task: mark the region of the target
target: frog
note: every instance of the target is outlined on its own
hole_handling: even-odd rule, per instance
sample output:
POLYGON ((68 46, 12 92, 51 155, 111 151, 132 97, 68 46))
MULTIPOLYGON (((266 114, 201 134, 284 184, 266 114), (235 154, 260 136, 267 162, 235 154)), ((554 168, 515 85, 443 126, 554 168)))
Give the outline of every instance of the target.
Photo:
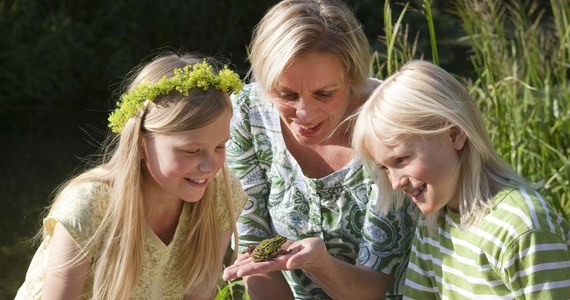
POLYGON ((253 245, 248 247, 247 251, 252 257, 254 262, 261 262, 270 260, 279 254, 283 254, 289 252, 280 248, 288 240, 284 236, 278 235, 277 236, 261 241, 257 246, 253 245))

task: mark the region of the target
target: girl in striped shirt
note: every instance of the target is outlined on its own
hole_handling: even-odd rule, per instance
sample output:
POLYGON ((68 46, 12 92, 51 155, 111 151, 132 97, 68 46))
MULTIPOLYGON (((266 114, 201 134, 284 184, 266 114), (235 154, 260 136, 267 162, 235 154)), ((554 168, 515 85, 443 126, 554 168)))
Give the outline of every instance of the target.
POLYGON ((485 129, 480 111, 463 86, 447 72, 434 64, 422 61, 411 61, 378 87, 358 114, 353 135, 353 148, 364 160, 379 186, 378 210, 380 214, 386 213, 392 206, 399 207, 405 201, 413 201, 423 214, 415 234, 406 280, 405 297, 412 299, 568 299, 570 295, 570 223, 508 166, 498 155, 485 129))

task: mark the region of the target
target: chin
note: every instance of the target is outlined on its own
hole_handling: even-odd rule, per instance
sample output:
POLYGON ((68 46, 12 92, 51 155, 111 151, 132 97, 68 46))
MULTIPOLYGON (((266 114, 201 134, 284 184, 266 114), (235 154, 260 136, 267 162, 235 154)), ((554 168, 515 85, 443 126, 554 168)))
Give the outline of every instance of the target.
POLYGON ((419 208, 422 213, 422 214, 426 215, 433 214, 439 211, 433 207, 429 206, 422 205, 418 205, 419 208))
POLYGON ((200 201, 203 198, 204 194, 205 193, 200 193, 199 195, 195 194, 194 194, 190 196, 184 197, 181 199, 185 202, 193 203, 196 202, 200 201))

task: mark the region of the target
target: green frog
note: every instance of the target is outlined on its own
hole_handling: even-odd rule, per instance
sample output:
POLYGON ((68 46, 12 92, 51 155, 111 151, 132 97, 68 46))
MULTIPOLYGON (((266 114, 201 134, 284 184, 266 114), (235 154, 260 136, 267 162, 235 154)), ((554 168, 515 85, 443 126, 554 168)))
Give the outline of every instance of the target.
POLYGON ((247 251, 251 256, 255 262, 259 262, 266 261, 271 259, 279 254, 287 253, 289 251, 283 250, 280 248, 287 240, 286 238, 280 235, 262 241, 256 246, 252 246, 254 245, 248 247, 247 251))

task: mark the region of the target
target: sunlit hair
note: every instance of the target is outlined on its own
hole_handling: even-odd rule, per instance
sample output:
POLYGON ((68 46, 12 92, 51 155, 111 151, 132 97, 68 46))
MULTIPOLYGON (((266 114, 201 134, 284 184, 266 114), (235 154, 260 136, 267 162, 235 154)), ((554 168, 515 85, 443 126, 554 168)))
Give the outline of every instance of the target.
MULTIPOLYGON (((378 211, 385 215, 392 206, 400 206, 404 199, 404 194, 400 191, 394 191, 386 173, 378 167, 373 159, 369 148, 378 143, 389 146, 395 146, 404 138, 412 136, 428 137, 440 134, 455 126, 464 132, 467 138, 464 146, 460 153, 458 193, 461 224, 467 227, 477 223, 485 214, 490 205, 492 194, 502 187, 523 184, 524 180, 517 175, 498 155, 487 133, 478 107, 468 94, 465 88, 451 75, 440 67, 426 61, 410 61, 377 88, 359 112, 355 124, 352 143, 355 151, 363 160, 366 167, 372 174, 379 187, 378 211)), ((431 231, 435 230, 441 211, 425 216, 425 223, 431 231)))
MULTIPOLYGON (((214 121, 225 112, 233 110, 228 94, 215 89, 192 89, 187 96, 175 91, 158 97, 153 101, 146 101, 139 114, 129 120, 121 132, 109 142, 109 149, 102 164, 91 169, 69 181, 55 199, 52 209, 65 191, 86 182, 101 182, 109 186, 109 206, 98 229, 87 245, 87 251, 97 243, 101 243, 100 254, 91 266, 94 270, 93 299, 129 299, 134 291, 142 271, 144 250, 145 215, 148 208, 142 190, 143 179, 142 174, 142 139, 145 134, 169 134, 202 128, 214 121)), ((219 258, 226 249, 218 245, 221 234, 216 218, 216 201, 210 184, 201 200, 191 204, 191 213, 189 218, 194 226, 186 238, 183 248, 183 262, 180 267, 187 293, 205 295, 215 290, 221 271, 219 258)), ((182 68, 187 65, 202 62, 202 58, 189 55, 180 56, 172 54, 161 56, 134 72, 128 91, 142 82, 155 82, 164 76, 172 77, 174 68, 182 68)), ((225 184, 225 195, 217 195, 225 198, 232 218, 234 214, 227 170, 225 166, 221 170, 225 184)), ((230 223, 235 237, 236 231, 234 221, 230 223)), ((214 66, 214 60, 207 61, 214 66)))
POLYGON ((351 82, 351 89, 357 93, 365 88, 370 74, 371 54, 369 44, 361 26, 350 9, 343 2, 330 0, 286 0, 280 2, 271 8, 255 28, 250 49, 251 74, 254 80, 259 84, 264 94, 268 95, 282 73, 293 61, 311 52, 330 53, 336 57, 340 67, 348 76, 351 82))

